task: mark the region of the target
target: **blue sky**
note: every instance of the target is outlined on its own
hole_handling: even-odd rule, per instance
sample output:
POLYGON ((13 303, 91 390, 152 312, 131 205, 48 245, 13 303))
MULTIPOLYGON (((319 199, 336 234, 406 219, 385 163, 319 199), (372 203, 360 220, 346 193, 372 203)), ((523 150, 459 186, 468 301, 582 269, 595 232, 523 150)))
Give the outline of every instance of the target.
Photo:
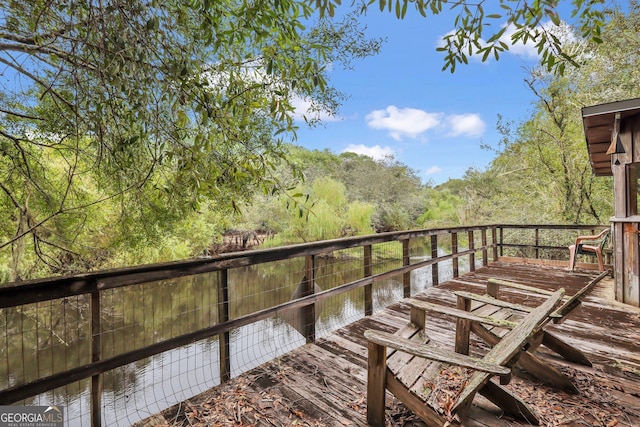
POLYGON ((468 65, 458 65, 454 73, 443 71, 444 55, 435 50, 441 37, 453 29, 453 17, 440 16, 423 18, 416 13, 408 13, 404 21, 397 20, 394 14, 380 12, 375 10, 366 15, 367 36, 387 38, 380 54, 354 63, 354 70, 333 69, 330 74, 331 81, 337 89, 349 95, 339 111, 339 117, 330 118, 318 127, 310 128, 301 122, 296 143, 309 149, 328 150, 338 154, 348 150, 374 157, 389 154, 416 171, 423 181, 438 184, 453 178, 461 178, 469 167, 485 168, 493 158, 495 153, 481 148, 481 143, 496 146, 501 137, 496 130, 498 115, 502 115, 504 120, 518 122, 527 119, 535 97, 523 81, 536 63, 532 45, 521 46, 501 56, 499 61, 491 60, 483 63, 478 59, 471 59, 468 65))

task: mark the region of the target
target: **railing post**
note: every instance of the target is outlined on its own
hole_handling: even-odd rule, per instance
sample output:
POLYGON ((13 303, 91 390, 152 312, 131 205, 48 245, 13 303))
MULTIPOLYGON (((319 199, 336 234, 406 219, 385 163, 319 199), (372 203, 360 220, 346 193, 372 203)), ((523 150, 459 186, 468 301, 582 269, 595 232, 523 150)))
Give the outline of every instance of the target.
MULTIPOLYGON (((101 358, 101 304, 100 291, 93 291, 91 295, 91 362, 99 362, 101 358)), ((101 427, 101 399, 103 384, 103 374, 99 373, 91 377, 91 427, 101 427)))
MULTIPOLYGON (((438 259, 438 250, 437 235, 431 235, 431 259, 438 259)), ((438 263, 434 263, 432 266, 432 286, 437 286, 439 282, 438 277, 438 263)))
MULTIPOLYGON (((371 283, 364 286, 364 296, 365 316, 370 316, 373 312, 373 284, 371 283)), ((372 245, 364 245, 364 277, 370 277, 373 275, 372 260, 372 245)))
MULTIPOLYGON (((405 299, 411 296, 411 273, 412 272, 408 271, 403 274, 403 293, 405 299)), ((410 266, 410 256, 409 245, 410 241, 411 240, 407 239, 402 241, 403 247, 403 256, 402 254, 403 262, 403 266, 410 266)))
MULTIPOLYGON (((493 260, 494 262, 498 260, 498 255, 497 234, 496 227, 493 227, 492 230, 493 253, 493 260)), ((500 231, 500 256, 504 255, 503 254, 503 245, 502 247, 503 239, 503 229, 501 226, 500 231)))
POLYGON ((474 234, 473 230, 469 230, 468 233, 468 242, 469 250, 471 251, 469 255, 469 271, 471 272, 475 271, 475 255, 474 248, 475 250, 474 234))
POLYGON ((535 259, 539 259, 539 228, 535 228, 535 259))
POLYGON ((452 254, 453 258, 452 259, 453 277, 455 278, 459 277, 459 263, 457 255, 458 251, 458 236, 457 232, 452 232, 451 236, 452 254))
MULTIPOLYGON (((305 259, 305 275, 304 284, 305 282, 304 290, 301 297, 312 295, 315 291, 315 255, 308 255, 305 259)), ((314 342, 316 333, 315 328, 315 302, 304 307, 304 333, 307 344, 308 343, 314 342)))
POLYGON ((483 262, 483 266, 487 266, 488 264, 488 260, 487 239, 487 230, 486 228, 482 228, 481 235, 482 252, 483 262))
MULTIPOLYGON (((229 306, 228 283, 228 269, 219 270, 218 285, 218 324, 229 321, 229 306)), ((230 331, 226 331, 219 334, 219 355, 220 377, 220 382, 223 383, 230 380, 231 376, 230 355, 230 331)))

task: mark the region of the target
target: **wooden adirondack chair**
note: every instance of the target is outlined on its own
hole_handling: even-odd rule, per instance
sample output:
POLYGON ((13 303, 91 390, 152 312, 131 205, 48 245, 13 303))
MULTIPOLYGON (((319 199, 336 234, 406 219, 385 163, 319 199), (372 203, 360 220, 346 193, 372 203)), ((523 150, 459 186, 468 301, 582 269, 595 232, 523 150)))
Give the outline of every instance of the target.
MULTIPOLYGON (((539 306, 531 311, 480 359, 442 349, 431 343, 425 333, 425 312, 419 308, 411 307, 411 323, 394 334, 370 330, 364 333, 369 342, 367 401, 367 422, 375 426, 385 426, 385 389, 392 393, 429 426, 460 425, 465 419, 476 393, 480 393, 510 415, 522 419, 531 424, 537 425, 539 421, 532 409, 522 400, 490 379, 499 375, 501 384, 507 384, 510 379, 510 369, 522 352, 536 336, 549 317, 561 303, 565 291, 561 288, 539 306)), ((478 321, 493 321, 486 318, 478 321)))
MULTIPOLYGON (((455 316, 457 320, 456 335, 456 353, 469 354, 470 331, 490 345, 494 345, 500 341, 505 332, 514 327, 518 318, 530 312, 534 308, 513 303, 499 299, 500 288, 510 288, 535 294, 542 298, 552 295, 552 292, 510 281, 490 278, 487 283, 487 293, 482 295, 464 291, 453 292, 458 298, 457 305, 458 309, 422 302, 413 303, 427 311, 438 312, 455 316), (492 318, 496 323, 477 321, 484 316, 492 318)), ((569 361, 591 367, 591 362, 583 352, 545 329, 543 324, 538 340, 532 340, 529 346, 520 356, 516 365, 546 383, 575 395, 579 392, 569 377, 540 359, 534 353, 538 346, 543 345, 569 361)), ((571 297, 565 297, 561 305, 548 318, 545 323, 551 320, 555 323, 561 323, 577 308, 581 305, 583 299, 599 281, 609 274, 608 270, 594 278, 571 297)))
POLYGON ((573 271, 575 266, 577 255, 581 254, 588 255, 595 255, 597 258, 600 272, 604 272, 603 249, 606 244, 610 234, 610 230, 608 228, 596 235, 592 235, 578 236, 574 244, 569 246, 570 257, 569 260, 569 270, 573 271))

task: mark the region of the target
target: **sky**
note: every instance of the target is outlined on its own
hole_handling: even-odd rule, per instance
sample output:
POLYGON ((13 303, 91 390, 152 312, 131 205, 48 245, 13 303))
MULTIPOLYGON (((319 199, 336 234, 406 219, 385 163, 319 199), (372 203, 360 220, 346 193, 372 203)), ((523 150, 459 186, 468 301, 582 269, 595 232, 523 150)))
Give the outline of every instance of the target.
POLYGON ((478 59, 471 59, 468 64, 458 65, 453 75, 449 70, 443 71, 444 54, 436 51, 439 40, 453 29, 453 17, 440 16, 423 18, 416 13, 408 13, 404 20, 395 19, 395 14, 371 10, 365 18, 367 36, 386 38, 379 54, 353 63, 353 70, 343 70, 335 67, 329 72, 330 83, 350 97, 342 104, 337 117, 328 117, 322 125, 311 128, 301 121, 296 144, 311 149, 323 150, 327 149, 336 154, 349 151, 377 158, 388 155, 413 169, 424 182, 436 185, 454 178, 461 178, 469 168, 484 169, 495 156, 494 152, 481 148, 482 144, 496 146, 501 138, 496 129, 499 114, 506 121, 517 123, 526 120, 533 109, 534 95, 524 82, 529 70, 538 63, 531 44, 517 47, 502 55, 498 61, 492 60, 483 63, 478 59))

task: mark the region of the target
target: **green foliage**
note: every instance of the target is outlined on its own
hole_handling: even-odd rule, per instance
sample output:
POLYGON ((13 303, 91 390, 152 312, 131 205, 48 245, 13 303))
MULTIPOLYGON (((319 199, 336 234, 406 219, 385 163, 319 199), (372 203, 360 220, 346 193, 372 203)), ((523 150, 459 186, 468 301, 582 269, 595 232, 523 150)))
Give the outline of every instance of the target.
POLYGON ((423 185, 415 171, 392 158, 377 161, 367 156, 346 152, 339 155, 332 154, 328 150, 320 151, 309 151, 297 146, 291 149, 294 161, 300 166, 308 180, 314 180, 318 178, 327 176, 344 184, 346 189, 346 195, 349 202, 360 201, 373 205, 374 209, 373 218, 373 226, 375 230, 395 230, 411 228, 415 227, 418 216, 422 214, 424 208, 423 185))
POLYGON ((590 44, 580 41, 566 46, 583 63, 581 67, 567 71, 564 76, 550 74, 541 69, 533 70, 527 83, 538 100, 532 117, 516 126, 500 122, 498 126, 504 137, 497 150, 497 156, 485 172, 470 171, 464 179, 469 185, 463 194, 465 206, 485 218, 491 217, 493 221, 531 223, 606 223, 613 212, 613 184, 611 178, 594 177, 586 149, 580 107, 640 96, 640 73, 636 66, 640 43, 635 32, 640 28, 640 7, 633 1, 626 12, 614 10, 609 13, 610 19, 602 31, 602 43, 590 44))
POLYGON ((588 105, 637 92, 637 3, 631 2, 629 17, 614 11, 606 28, 600 0, 574 1, 569 9, 577 20, 582 40, 571 46, 540 24, 546 19, 559 23, 558 1, 472 3, 437 0, 363 0, 335 19, 340 0, 278 0, 272 3, 243 0, 142 0, 88 2, 55 0, 3 2, 0 26, 0 58, 5 68, 0 80, 0 268, 0 281, 79 271, 123 263, 158 261, 198 254, 235 220, 243 207, 245 224, 306 240, 364 233, 370 228, 388 230, 414 227, 419 216, 423 222, 478 222, 496 212, 507 217, 527 211, 524 207, 544 206, 553 217, 579 221, 606 216, 606 185, 590 178, 578 137, 577 105, 588 105), (424 16, 452 11, 454 31, 444 38, 445 69, 453 70, 473 54, 496 58, 510 46, 502 40, 509 24, 515 29, 510 42, 532 42, 541 54, 543 68, 571 75, 563 81, 539 72, 530 83, 540 98, 536 116, 518 128, 517 138, 511 141, 486 173, 469 172, 465 188, 425 191, 415 172, 390 158, 382 162, 349 153, 309 152, 283 143, 295 137, 293 99, 310 100, 315 110, 335 111, 345 96, 330 85, 328 64, 350 68, 353 60, 377 53, 382 42, 365 38, 361 15, 373 5, 402 19, 412 9, 424 16), (566 67, 566 63, 584 63, 584 72, 566 67), (300 184, 303 168, 310 186, 300 184), (286 205, 297 209, 292 217, 286 205))
POLYGON ((588 43, 581 39, 563 47, 581 63, 580 67, 567 69, 563 76, 547 73, 545 67, 533 70, 526 82, 537 98, 533 112, 528 119, 518 124, 499 121, 497 126, 503 138, 493 148, 497 156, 485 171, 470 169, 459 183, 451 181, 429 196, 427 212, 422 218, 426 224, 438 224, 434 219, 452 218, 453 209, 446 202, 439 202, 445 195, 444 190, 456 189, 451 193, 460 199, 457 211, 461 223, 606 223, 613 212, 613 184, 611 178, 594 177, 585 144, 580 107, 640 96, 640 73, 636 67, 640 45, 637 33, 640 28, 640 8, 636 2, 631 2, 627 11, 614 10, 606 13, 609 18, 601 33, 602 43, 588 43), (440 211, 434 210, 433 204, 444 207, 440 211))
MULTIPOLYGON (((410 5, 423 17, 445 13, 451 13, 453 17, 453 31, 444 36, 444 45, 436 49, 445 55, 443 70, 454 72, 457 64, 467 64, 472 55, 479 55, 483 62, 490 58, 496 59, 512 45, 516 43, 533 43, 541 57, 541 66, 560 75, 566 70, 566 64, 577 65, 578 61, 571 51, 565 49, 563 37, 558 34, 558 29, 562 24, 561 3, 556 0, 541 0, 530 2, 524 2, 517 0, 501 0, 497 2, 478 2, 435 0, 361 0, 361 8, 364 12, 374 5, 378 6, 380 10, 392 13, 399 19, 405 18, 410 5), (504 39, 509 30, 513 30, 508 41, 504 39), (549 20, 556 28, 544 24, 549 20)), ((569 9, 570 17, 575 23, 578 34, 583 39, 598 43, 602 43, 601 32, 605 23, 604 0, 575 0, 569 9)), ((322 11, 332 11, 335 7, 334 2, 316 0, 316 5, 322 11)))
POLYGON ((328 177, 322 177, 313 181, 312 186, 312 190, 316 200, 322 200, 336 209, 344 209, 347 201, 346 194, 346 186, 342 183, 334 180, 328 177))
POLYGON ((372 227, 372 218, 375 211, 375 207, 372 204, 360 201, 354 201, 348 205, 347 218, 347 222, 351 230, 351 235, 363 235, 372 234, 374 231, 372 227))
POLYGON ((372 215, 375 208, 369 203, 358 201, 348 202, 346 194, 346 185, 328 177, 321 177, 313 181, 310 188, 297 188, 292 191, 301 192, 308 190, 308 197, 302 207, 301 211, 289 210, 290 214, 287 224, 282 227, 282 234, 280 238, 289 243, 300 241, 304 242, 330 239, 354 235, 372 233, 372 215))
POLYGON ((377 53, 381 41, 365 39, 361 25, 352 13, 341 19, 313 21, 314 8, 300 0, 280 0, 275 3, 228 0, 183 2, 174 0, 77 2, 56 0, 48 2, 4 2, 0 24, 0 59, 6 68, 0 80, 3 107, 0 117, 1 208, 0 257, 8 262, 14 279, 95 267, 107 256, 126 260, 143 258, 116 252, 144 253, 145 244, 158 250, 151 258, 183 256, 193 249, 189 243, 173 253, 156 248, 178 246, 167 236, 182 228, 176 224, 214 205, 214 211, 228 214, 251 199, 254 193, 273 194, 290 186, 278 178, 300 179, 300 172, 287 162, 287 149, 282 140, 295 137, 292 101, 299 96, 312 101, 317 109, 335 110, 344 96, 329 84, 326 65, 350 67, 352 60, 377 53), (275 170, 288 167, 288 174, 278 175, 275 170))
POLYGON ((462 213, 464 207, 463 202, 457 191, 453 189, 455 180, 451 180, 446 183, 434 189, 431 188, 425 189, 427 203, 426 204, 425 211, 418 219, 418 223, 427 228, 434 228, 467 224, 473 224, 475 218, 471 217, 463 216, 462 213))

